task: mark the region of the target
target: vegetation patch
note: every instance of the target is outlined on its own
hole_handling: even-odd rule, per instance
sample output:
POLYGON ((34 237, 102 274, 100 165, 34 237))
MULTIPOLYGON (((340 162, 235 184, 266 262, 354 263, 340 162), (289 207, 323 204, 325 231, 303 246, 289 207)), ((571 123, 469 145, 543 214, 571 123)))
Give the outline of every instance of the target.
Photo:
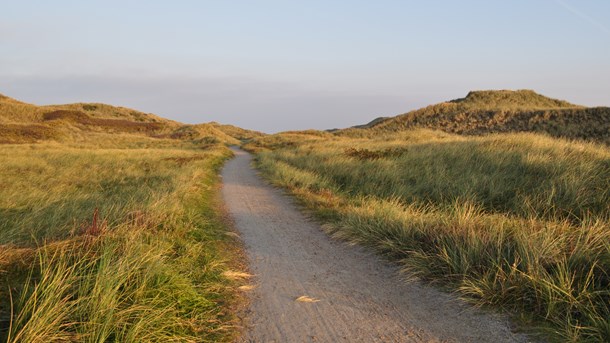
POLYGON ((95 126, 119 132, 139 132, 152 133, 165 127, 162 123, 152 122, 138 122, 121 119, 107 119, 93 118, 85 113, 79 111, 65 110, 59 110, 46 113, 43 116, 44 121, 63 120, 86 126, 95 126))
POLYGON ((352 137, 372 137, 415 128, 425 128, 466 135, 483 135, 491 133, 530 132, 542 133, 555 137, 592 141, 610 144, 610 108, 605 107, 589 108, 572 104, 562 100, 552 99, 538 94, 530 90, 506 91, 472 91, 464 98, 433 105, 390 118, 379 118, 368 124, 336 132, 339 134, 352 137))
POLYGON ((232 309, 237 300, 237 289, 243 282, 225 277, 225 271, 239 269, 236 241, 228 234, 215 198, 219 167, 232 153, 220 143, 202 150, 196 145, 167 144, 163 141, 145 141, 155 145, 140 150, 138 140, 130 140, 131 147, 121 142, 121 149, 61 144, 9 145, 0 148, 0 181, 0 312, 0 341, 15 342, 93 341, 157 342, 180 341, 230 341, 234 338, 236 321, 232 309))
POLYGON ((48 126, 40 124, 0 124, 0 144, 33 143, 33 142, 56 139, 62 136, 55 130, 48 126))
POLYGON ((94 111, 98 109, 98 106, 93 104, 83 104, 82 106, 85 111, 94 111))
POLYGON ((177 165, 182 166, 191 162, 196 161, 202 160, 206 157, 202 156, 191 156, 187 157, 168 157, 163 160, 170 161, 174 161, 177 165))
POLYGON ((224 161, 232 155, 226 144, 239 144, 241 139, 260 137, 260 133, 218 123, 186 125, 134 110, 102 104, 71 104, 39 107, 0 95, 0 143, 11 143, 0 146, 0 290, 0 341, 15 342, 170 342, 233 341, 238 332, 235 308, 240 301, 239 289, 246 281, 232 277, 243 272, 242 257, 234 235, 230 235, 216 196, 219 182, 218 172, 224 161))
POLYGON ((381 150, 375 151, 364 148, 359 149, 357 148, 349 148, 344 151, 345 156, 353 157, 362 160, 374 160, 382 158, 388 158, 397 157, 405 153, 407 149, 399 148, 388 148, 381 150))
POLYGON ((289 189, 326 224, 325 228, 334 236, 370 247, 401 264, 408 274, 449 287, 476 304, 489 305, 515 313, 544 332, 561 341, 609 341, 610 336, 610 153, 605 145, 571 142, 534 134, 502 134, 484 137, 466 137, 420 129, 368 138, 333 137, 325 140, 312 139, 295 142, 292 132, 284 138, 293 145, 282 145, 283 134, 263 138, 250 143, 251 149, 258 151, 257 166, 273 183, 289 189), (277 148, 269 150, 271 140, 277 148))

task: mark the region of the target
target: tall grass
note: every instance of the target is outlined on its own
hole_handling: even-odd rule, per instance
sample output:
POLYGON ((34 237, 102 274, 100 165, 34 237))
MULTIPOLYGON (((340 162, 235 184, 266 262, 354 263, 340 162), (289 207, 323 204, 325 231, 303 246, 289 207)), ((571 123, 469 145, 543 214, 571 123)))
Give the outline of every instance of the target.
POLYGON ((209 146, 203 150, 187 143, 169 144, 161 139, 156 147, 152 141, 134 139, 129 146, 119 141, 121 149, 96 147, 90 141, 84 146, 51 144, 0 146, 0 281, 0 340, 11 342, 40 342, 63 341, 95 342, 106 341, 137 342, 148 341, 167 342, 230 341, 235 333, 230 307, 235 303, 234 282, 223 276, 223 272, 234 266, 236 246, 225 233, 225 227, 218 212, 215 198, 218 168, 231 152, 221 145, 209 146), (138 148, 142 142, 146 148, 138 148))
POLYGON ((289 136, 285 145, 281 144, 282 136, 263 138, 251 144, 264 151, 272 140, 272 149, 258 154, 257 166, 276 184, 290 188, 306 205, 314 209, 326 223, 325 227, 336 236, 377 249, 381 253, 400 262, 410 274, 449 286, 464 296, 482 305, 489 304, 526 315, 561 341, 610 341, 610 162, 610 152, 606 146, 565 141, 532 134, 517 134, 467 138, 431 131, 419 130, 373 139, 332 138, 295 143, 289 136))

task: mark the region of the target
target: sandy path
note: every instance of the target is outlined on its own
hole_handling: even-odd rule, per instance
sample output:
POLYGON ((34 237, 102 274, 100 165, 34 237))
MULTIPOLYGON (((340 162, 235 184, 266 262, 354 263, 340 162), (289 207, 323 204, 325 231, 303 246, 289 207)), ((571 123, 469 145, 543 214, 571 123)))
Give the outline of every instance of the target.
POLYGON ((264 183, 250 166, 251 155, 236 149, 236 158, 228 162, 223 171, 223 196, 228 210, 244 242, 256 288, 251 291, 251 305, 245 316, 247 328, 242 339, 246 342, 484 342, 523 342, 528 340, 523 336, 512 333, 507 322, 500 317, 480 313, 463 304, 452 296, 415 282, 406 282, 397 276, 397 269, 361 248, 330 239, 316 224, 306 218, 294 205, 289 197, 264 183), (320 300, 316 302, 295 301, 301 295, 320 300))

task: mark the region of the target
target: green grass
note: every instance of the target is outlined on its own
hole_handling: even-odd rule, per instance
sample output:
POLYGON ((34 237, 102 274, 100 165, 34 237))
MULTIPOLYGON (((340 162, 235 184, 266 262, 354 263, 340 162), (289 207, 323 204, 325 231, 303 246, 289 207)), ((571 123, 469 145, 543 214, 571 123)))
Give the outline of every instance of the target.
POLYGON ((232 153, 221 144, 209 144, 204 147, 188 142, 122 135, 101 135, 68 144, 50 143, 0 146, 0 308, 0 341, 17 342, 40 342, 63 341, 96 342, 105 341, 138 342, 147 341, 168 342, 231 341, 236 333, 233 309, 237 300, 236 283, 223 275, 225 271, 238 267, 236 242, 228 235, 216 200, 219 168, 232 153))
POLYGON ((482 137, 462 137, 435 131, 419 130, 359 139, 333 136, 303 135, 298 140, 294 134, 265 137, 248 144, 249 149, 259 151, 257 162, 259 169, 275 184, 289 188, 308 207, 314 209, 331 234, 353 242, 369 246, 401 264, 410 274, 449 287, 477 304, 494 306, 521 315, 555 339, 562 341, 610 341, 610 158, 610 152, 606 146, 560 140, 533 134, 507 134, 482 137))

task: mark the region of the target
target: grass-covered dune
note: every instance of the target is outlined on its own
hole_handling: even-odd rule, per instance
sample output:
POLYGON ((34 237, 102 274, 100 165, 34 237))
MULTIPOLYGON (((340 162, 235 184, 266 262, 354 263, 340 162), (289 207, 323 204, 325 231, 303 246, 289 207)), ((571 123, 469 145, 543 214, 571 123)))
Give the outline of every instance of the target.
POLYGON ((339 131, 341 134, 354 137, 383 134, 389 132, 397 132, 413 128, 425 128, 466 135, 481 135, 490 133, 529 132, 545 133, 551 136, 600 142, 610 144, 610 108, 606 107, 589 108, 546 97, 529 90, 472 91, 466 97, 433 105, 390 118, 379 118, 366 125, 339 131))
POLYGON ((62 143, 90 141, 90 135, 126 133, 153 138, 169 138, 179 140, 198 140, 203 143, 214 143, 241 144, 239 140, 263 136, 260 132, 247 130, 230 125, 224 125, 214 122, 195 125, 187 125, 150 114, 127 108, 97 103, 82 103, 59 105, 38 106, 19 101, 0 94, 0 144, 9 144, 32 143, 51 141, 62 143))
POLYGON ((257 166, 273 183, 288 188, 324 221, 329 232, 338 237, 371 247, 399 263, 412 275, 447 286, 477 304, 495 306, 521 315, 560 341, 610 341, 610 151, 606 145, 562 140, 532 133, 460 136, 422 128, 368 138, 353 138, 325 133, 306 132, 273 135, 255 140, 246 146, 258 153, 257 166))
POLYGON ((176 342, 231 341, 237 333, 234 310, 239 298, 235 269, 240 269, 241 257, 237 243, 229 233, 217 196, 219 168, 232 154, 226 145, 260 133, 214 123, 188 126, 136 111, 100 104, 81 104, 41 107, 22 103, 5 97, 0 102, 0 180, 0 342, 176 342))

